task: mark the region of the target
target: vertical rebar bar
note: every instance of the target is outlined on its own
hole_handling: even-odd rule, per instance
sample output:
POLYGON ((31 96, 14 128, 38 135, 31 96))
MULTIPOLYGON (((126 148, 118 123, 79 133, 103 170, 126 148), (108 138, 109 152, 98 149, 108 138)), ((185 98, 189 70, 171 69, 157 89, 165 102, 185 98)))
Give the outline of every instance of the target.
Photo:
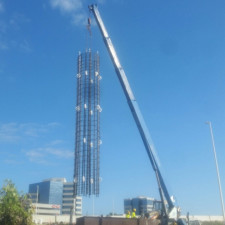
POLYGON ((99 73, 100 72, 99 69, 100 62, 99 61, 99 55, 97 52, 96 57, 96 74, 97 80, 96 78, 97 86, 96 84, 97 100, 97 105, 95 106, 97 110, 97 114, 96 119, 97 120, 96 127, 96 132, 97 136, 96 145, 97 147, 96 152, 97 158, 96 167, 96 180, 97 178, 96 187, 96 193, 97 197, 99 195, 100 177, 100 172, 99 168, 100 160, 100 146, 101 142, 100 137, 100 114, 101 110, 100 103, 100 83, 101 77, 99 73))

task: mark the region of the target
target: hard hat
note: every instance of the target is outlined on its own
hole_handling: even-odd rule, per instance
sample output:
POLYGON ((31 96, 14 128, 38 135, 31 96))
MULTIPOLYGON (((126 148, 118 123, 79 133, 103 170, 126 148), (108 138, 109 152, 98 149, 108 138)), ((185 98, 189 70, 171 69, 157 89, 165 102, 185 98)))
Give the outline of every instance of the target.
POLYGON ((133 210, 134 211, 136 211, 135 207, 133 210))

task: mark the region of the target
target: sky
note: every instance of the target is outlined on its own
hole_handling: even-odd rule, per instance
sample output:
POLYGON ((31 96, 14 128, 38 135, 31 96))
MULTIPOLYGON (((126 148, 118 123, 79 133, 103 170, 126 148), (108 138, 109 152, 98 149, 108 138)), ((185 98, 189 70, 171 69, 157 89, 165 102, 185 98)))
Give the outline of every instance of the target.
MULTIPOLYGON (((109 56, 93 17, 88 11, 88 5, 94 3, 88 0, 24 0, 16 1, 0 0, 0 186, 7 179, 11 179, 22 193, 27 193, 29 184, 53 177, 65 177, 68 181, 72 181, 75 132, 76 78, 76 59, 79 51, 84 51, 89 48, 100 53, 101 90, 101 139, 100 168, 101 180, 99 197, 83 197, 83 215, 117 213, 123 213, 123 199, 141 196, 146 196, 159 199, 156 179, 137 128, 133 119, 109 56), (88 15, 92 18, 92 37, 90 38, 86 26, 88 15)), ((97 0, 99 10, 144 117, 154 143, 162 175, 170 195, 174 196, 183 213, 190 212, 190 215, 222 215, 216 170, 209 127, 205 122, 211 120, 214 135, 222 188, 225 194, 225 36, 225 2, 221 0, 212 1, 208 0, 173 0, 169 1, 143 0, 136 1, 124 0, 97 0)))

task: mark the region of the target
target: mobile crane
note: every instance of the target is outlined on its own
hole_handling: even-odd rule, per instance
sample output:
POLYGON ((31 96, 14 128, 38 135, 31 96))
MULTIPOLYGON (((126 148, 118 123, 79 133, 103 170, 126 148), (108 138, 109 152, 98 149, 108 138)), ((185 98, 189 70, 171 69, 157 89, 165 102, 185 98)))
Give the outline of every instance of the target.
POLYGON ((117 75, 127 100, 129 106, 139 131, 142 139, 149 158, 153 169, 155 173, 157 181, 160 196, 162 204, 161 217, 160 215, 161 224, 165 225, 170 224, 175 222, 179 224, 184 224, 184 222, 178 219, 178 208, 176 207, 171 199, 161 174, 155 157, 153 153, 153 147, 149 132, 145 123, 142 115, 136 100, 130 86, 124 70, 121 65, 111 40, 105 27, 102 19, 98 10, 97 5, 93 4, 94 5, 89 5, 89 9, 93 14, 99 28, 101 32, 103 39, 112 61, 117 75))

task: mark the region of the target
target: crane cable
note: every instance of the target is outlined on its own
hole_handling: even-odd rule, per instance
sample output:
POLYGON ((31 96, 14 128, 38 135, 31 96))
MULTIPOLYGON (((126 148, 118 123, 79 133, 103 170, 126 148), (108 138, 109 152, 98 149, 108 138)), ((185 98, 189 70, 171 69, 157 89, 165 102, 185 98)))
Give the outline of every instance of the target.
POLYGON ((91 49, 92 45, 92 35, 91 24, 91 20, 90 13, 89 11, 89 16, 87 20, 87 25, 86 26, 87 30, 86 37, 86 43, 87 41, 86 45, 86 49, 91 49))

